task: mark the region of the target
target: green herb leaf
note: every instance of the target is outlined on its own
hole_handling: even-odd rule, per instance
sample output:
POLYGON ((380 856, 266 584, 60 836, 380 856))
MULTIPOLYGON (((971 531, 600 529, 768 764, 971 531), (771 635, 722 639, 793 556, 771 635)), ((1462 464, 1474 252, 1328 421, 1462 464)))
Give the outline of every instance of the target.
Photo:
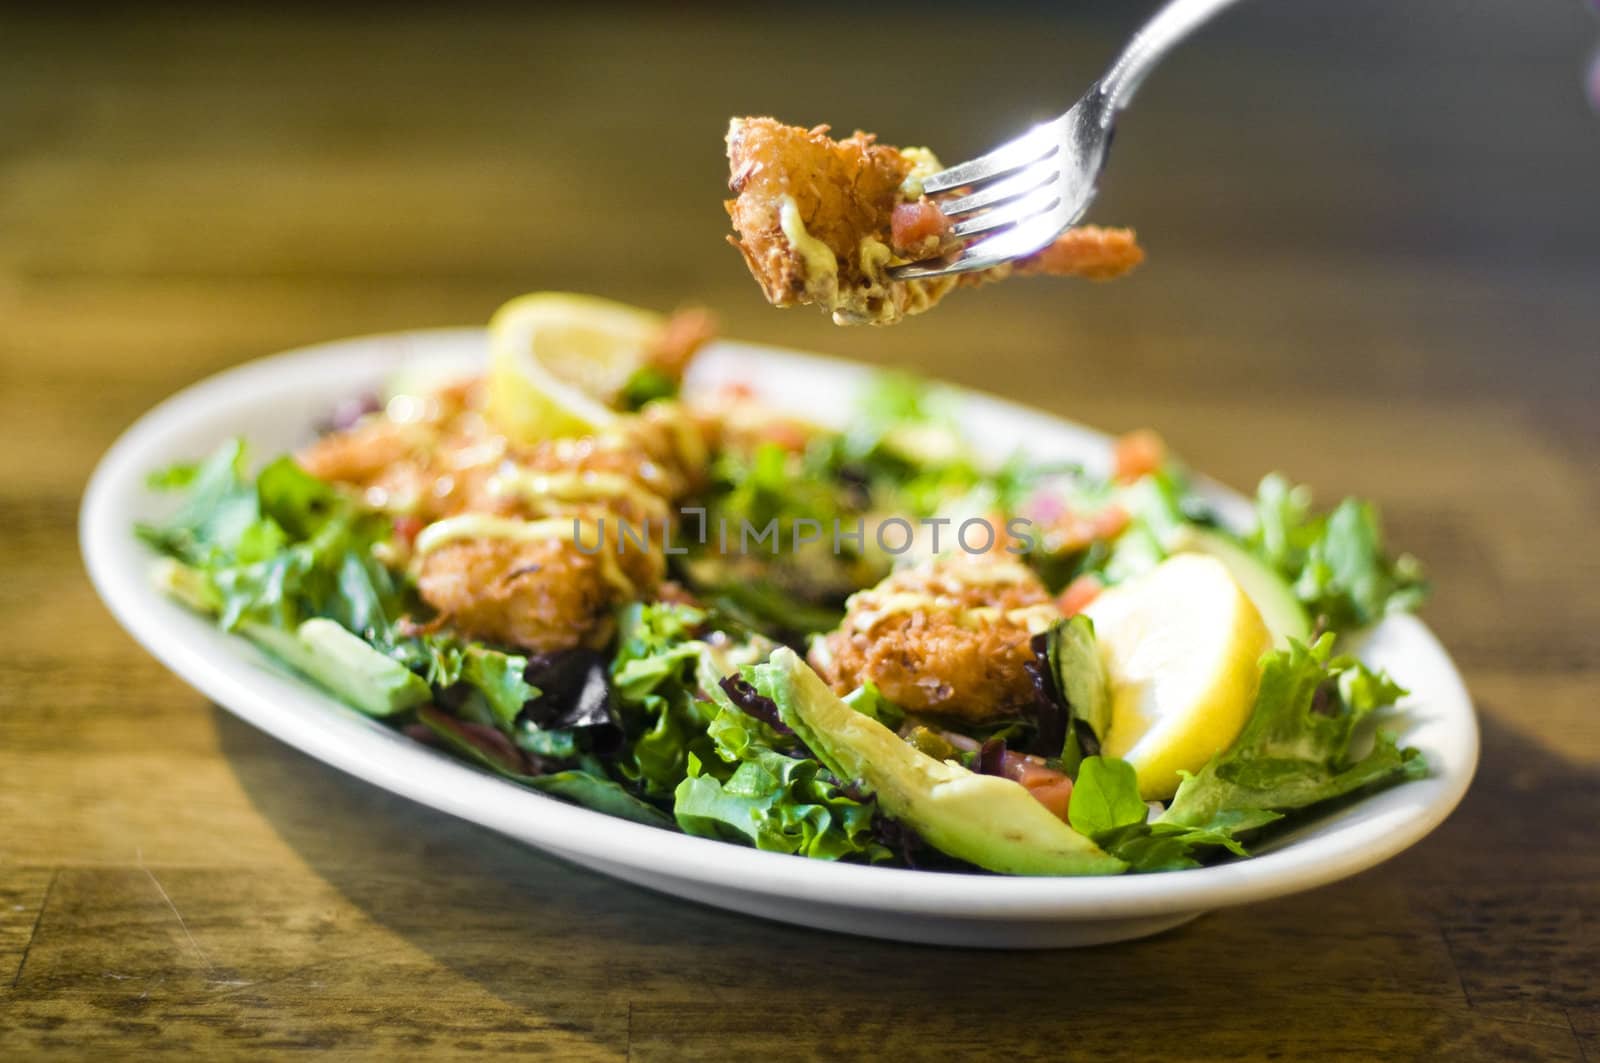
POLYGON ((1140 797, 1135 769, 1120 758, 1092 756, 1083 759, 1069 800, 1069 823, 1075 830, 1092 838, 1132 825, 1144 823, 1150 809, 1140 797))
POLYGON ((1346 498, 1327 516, 1313 515, 1309 489, 1291 486, 1282 476, 1270 475, 1259 484, 1256 504, 1258 526, 1248 544, 1291 583, 1295 594, 1330 630, 1339 631, 1369 625, 1390 613, 1414 608, 1426 597, 1427 587, 1419 563, 1408 555, 1391 559, 1386 555, 1376 510, 1368 503, 1346 498))
POLYGON ((648 364, 634 371, 623 386, 621 397, 622 409, 636 411, 652 401, 675 397, 678 392, 678 381, 658 367, 648 364))

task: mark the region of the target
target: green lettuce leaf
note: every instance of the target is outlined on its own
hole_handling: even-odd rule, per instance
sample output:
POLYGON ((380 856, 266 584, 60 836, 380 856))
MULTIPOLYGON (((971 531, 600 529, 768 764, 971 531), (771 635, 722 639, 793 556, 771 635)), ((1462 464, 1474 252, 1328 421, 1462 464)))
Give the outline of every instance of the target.
POLYGON ((705 731, 718 711, 710 693, 700 688, 700 666, 708 647, 693 634, 705 620, 704 612, 689 606, 669 603, 634 603, 620 613, 618 650, 611 666, 612 684, 630 739, 618 769, 650 795, 668 796, 688 774, 691 753, 703 761, 711 755, 711 745, 705 731))
POLYGON ((1427 587, 1419 563, 1407 554, 1391 559, 1386 553, 1376 510, 1370 503, 1348 498, 1326 515, 1313 514, 1309 489, 1293 486, 1281 476, 1270 475, 1259 484, 1256 502, 1258 527, 1247 543, 1290 582, 1296 595, 1325 627, 1338 631, 1370 625, 1389 613, 1413 609, 1426 597, 1427 587))
POLYGON ((1309 647, 1297 642, 1263 658, 1263 671, 1255 706, 1241 734, 1227 750, 1213 758, 1200 773, 1186 777, 1159 822, 1235 834, 1271 823, 1285 813, 1367 788, 1425 776, 1427 766, 1415 749, 1399 749, 1392 736, 1379 731, 1367 753, 1357 754, 1358 725, 1405 694, 1393 681, 1349 656, 1331 657, 1334 635, 1326 634, 1309 647))
POLYGON ((1046 658, 1059 692, 1066 703, 1070 716, 1063 759, 1075 761, 1074 751, 1080 748, 1076 724, 1081 721, 1098 741, 1103 739, 1110 726, 1112 704, 1109 680, 1103 659, 1098 649, 1092 619, 1081 613, 1050 627, 1046 643, 1046 658))
POLYGON ((1238 855, 1247 855, 1246 850, 1228 831, 1173 823, 1148 822, 1149 807, 1140 796, 1135 768, 1119 758, 1095 756, 1083 760, 1069 803, 1069 820, 1074 829, 1091 837, 1101 848, 1129 864, 1131 870, 1142 872, 1177 870, 1200 866, 1206 852, 1223 847, 1238 855))
POLYGON ((198 466, 180 466, 158 475, 159 481, 187 487, 183 503, 166 523, 139 529, 141 536, 185 566, 181 576, 186 600, 217 616, 222 626, 263 642, 267 631, 295 632, 306 619, 329 618, 424 677, 438 691, 464 683, 480 692, 497 725, 508 731, 525 704, 539 693, 522 679, 527 659, 439 634, 418 637, 398 634, 394 623, 408 608, 407 591, 374 552, 393 532, 388 518, 361 510, 349 496, 304 471, 288 456, 271 462, 253 479, 246 474, 246 449, 236 440, 226 443, 198 466))
POLYGON ((636 411, 653 401, 675 397, 679 389, 679 381, 656 365, 645 365, 634 371, 624 384, 621 397, 621 405, 625 410, 636 411))
POLYGON ((906 716, 906 710, 883 696, 877 685, 869 679, 842 700, 857 711, 892 730, 898 731, 906 716))
POLYGON ((652 826, 672 827, 672 819, 659 809, 636 797, 615 781, 605 776, 601 767, 593 761, 573 769, 538 775, 529 775, 482 743, 475 741, 465 727, 438 709, 425 708, 417 713, 417 718, 453 752, 469 761, 525 786, 553 794, 575 804, 652 826))
POLYGON ((181 464, 151 474, 150 481, 164 489, 181 486, 187 492, 179 509, 166 521, 158 525, 142 524, 135 528, 139 536, 163 552, 189 564, 204 567, 220 556, 230 560, 249 528, 260 520, 259 500, 253 484, 246 475, 247 456, 241 440, 229 440, 199 465, 181 464))
POLYGON ((1097 836, 1095 840, 1103 849, 1126 862, 1131 871, 1142 872, 1180 870, 1201 866, 1206 855, 1222 847, 1236 855, 1247 856, 1247 851, 1228 831, 1187 827, 1176 824, 1156 822, 1135 824, 1097 836))
POLYGON ((540 691, 524 679, 528 663, 526 657, 492 650, 479 645, 468 645, 462 649, 462 664, 460 680, 481 691, 490 706, 496 721, 504 731, 511 731, 524 707, 539 696, 540 691))
POLYGON ((1082 759, 1069 801, 1069 823, 1077 831, 1092 838, 1099 838, 1121 828, 1144 823, 1149 813, 1149 806, 1140 798, 1135 770, 1129 763, 1118 758, 1092 756, 1082 759))
POLYGON ((686 833, 741 842, 762 849, 831 860, 863 855, 870 859, 887 859, 889 851, 874 840, 873 823, 876 806, 870 799, 856 799, 844 793, 838 781, 813 758, 785 755, 765 742, 771 729, 734 708, 724 708, 709 728, 719 766, 703 764, 698 757, 691 757, 687 776, 674 793, 674 817, 686 833), (724 764, 733 767, 720 778, 712 773, 724 764))
POLYGON ((1087 757, 1080 767, 1068 808, 1071 825, 1139 872, 1193 868, 1218 849, 1248 856, 1238 837, 1282 819, 1285 814, 1372 787, 1389 785, 1426 774, 1426 765, 1414 749, 1399 749, 1391 736, 1378 732, 1369 750, 1358 753, 1363 723, 1406 693, 1383 673, 1373 672, 1351 657, 1331 657, 1334 635, 1328 634, 1309 647, 1297 642, 1264 658, 1260 689, 1250 717, 1237 740, 1196 775, 1186 776, 1165 813, 1148 823, 1133 767, 1113 757, 1087 757))
POLYGON ((850 798, 813 758, 793 755, 795 741, 736 708, 717 682, 757 654, 763 657, 769 646, 759 643, 740 651, 711 645, 696 636, 707 620, 703 611, 682 605, 657 603, 629 605, 621 614, 618 652, 612 666, 612 685, 629 727, 631 742, 618 769, 650 795, 672 795, 676 822, 688 833, 740 842, 764 849, 826 859, 887 853, 871 840, 875 804, 850 798))

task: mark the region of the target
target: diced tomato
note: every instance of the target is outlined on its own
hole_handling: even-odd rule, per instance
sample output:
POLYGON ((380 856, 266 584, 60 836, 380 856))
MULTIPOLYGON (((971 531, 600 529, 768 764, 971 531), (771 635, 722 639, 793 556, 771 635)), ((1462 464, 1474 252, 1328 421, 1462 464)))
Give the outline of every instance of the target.
POLYGON ((1159 470, 1166 460, 1167 447, 1159 435, 1149 429, 1141 429, 1123 435, 1116 441, 1114 455, 1115 459, 1114 476, 1119 483, 1131 483, 1148 474, 1159 470))
POLYGON ((1115 538, 1125 530, 1131 521, 1131 516, 1122 506, 1112 503, 1089 519, 1093 540, 1107 540, 1115 538))
POLYGON ((1073 580, 1058 596, 1057 603, 1063 614, 1070 617, 1080 612, 1098 597, 1103 589, 1103 585, 1099 578, 1092 574, 1085 574, 1073 580))
POLYGON ((1001 767, 1001 772, 1007 777, 1026 786, 1036 785, 1052 780, 1060 774, 1047 767, 1041 758, 1032 755, 1006 751, 1001 767))
POLYGON ((394 518, 393 525, 395 535, 408 546, 413 544, 417 536, 426 524, 420 517, 407 515, 394 518))
POLYGON ((904 253, 925 251, 925 245, 931 237, 941 244, 950 232, 951 222, 932 201, 924 198, 914 202, 897 204, 893 211, 891 221, 891 239, 894 250, 904 253))
POLYGON ((1072 781, 1064 775, 1053 781, 1028 788, 1031 795, 1060 820, 1067 823, 1071 795, 1073 786, 1072 781))
POLYGON ((811 433, 802 425, 794 421, 774 420, 762 429, 761 436, 765 441, 773 443, 787 451, 798 453, 805 451, 811 439, 811 433))
POLYGON ((1024 786, 1031 795, 1055 815, 1065 821, 1073 783, 1066 775, 1048 767, 1042 759, 1036 756, 1005 751, 1000 768, 1001 774, 1024 786))

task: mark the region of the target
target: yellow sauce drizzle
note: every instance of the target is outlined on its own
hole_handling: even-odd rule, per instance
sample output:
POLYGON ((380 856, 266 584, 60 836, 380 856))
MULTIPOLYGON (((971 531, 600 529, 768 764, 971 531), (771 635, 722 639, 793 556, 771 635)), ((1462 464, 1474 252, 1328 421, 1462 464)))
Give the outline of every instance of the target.
POLYGON ((616 553, 603 539, 603 529, 593 519, 584 517, 544 519, 531 521, 482 513, 467 513, 446 518, 428 525, 417 535, 414 550, 419 559, 447 544, 465 540, 499 540, 517 542, 560 541, 573 542, 596 558, 603 578, 627 597, 636 594, 636 586, 618 564, 616 553))
POLYGON ((783 196, 780 207, 780 223, 783 232, 793 250, 802 258, 809 281, 820 277, 837 277, 838 267, 837 257, 827 245, 810 235, 806 229, 797 204, 791 196, 783 196))
POLYGON ((924 194, 923 180, 945 169, 936 156, 927 148, 909 147, 901 149, 900 154, 912 164, 912 168, 898 190, 905 201, 915 201, 924 194))
POLYGON ((640 486, 627 476, 618 473, 598 471, 573 471, 541 472, 515 467, 497 473, 489 482, 488 489, 492 494, 513 496, 546 512, 554 511, 559 503, 614 500, 631 502, 644 518, 665 520, 670 511, 664 499, 640 486))
POLYGON ((867 609, 847 615, 845 627, 867 634, 890 616, 920 612, 951 614, 958 625, 972 630, 997 622, 1003 617, 1006 621, 1026 628, 1031 633, 1037 633, 1061 618, 1060 609, 1052 602, 1043 602, 1002 612, 997 606, 966 607, 950 597, 910 592, 889 594, 879 602, 867 602, 867 609))

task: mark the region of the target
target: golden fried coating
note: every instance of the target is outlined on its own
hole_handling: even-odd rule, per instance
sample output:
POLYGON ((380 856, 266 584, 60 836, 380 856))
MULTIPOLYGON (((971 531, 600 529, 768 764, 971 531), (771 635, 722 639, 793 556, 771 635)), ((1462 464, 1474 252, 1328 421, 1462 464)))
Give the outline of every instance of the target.
POLYGON ((876 143, 873 136, 859 132, 839 142, 827 136, 827 125, 808 130, 782 124, 771 118, 733 119, 727 137, 732 199, 725 203, 738 237, 729 239, 739 249, 770 302, 779 307, 818 302, 840 323, 888 323, 928 308, 955 283, 950 280, 892 282, 886 272, 894 256, 889 246, 895 206, 908 198, 902 187, 917 166, 916 156, 876 143))
POLYGON ((663 373, 673 381, 680 381, 692 357, 705 344, 715 337, 717 330, 717 318, 708 310, 698 307, 689 307, 675 312, 667 319, 655 341, 645 353, 645 362, 663 373))
MULTIPOLYGON (((420 595, 450 626, 467 636, 539 652, 603 644, 609 637, 614 606, 651 595, 665 574, 664 544, 675 503, 700 488, 707 474, 710 426, 676 402, 656 402, 589 437, 547 440, 531 447, 516 447, 490 428, 481 414, 482 389, 474 383, 435 394, 403 397, 345 430, 329 434, 301 452, 299 462, 315 476, 355 488, 369 506, 401 517, 417 541, 412 567, 420 595)), ((691 319, 663 350, 662 361, 678 366, 707 331, 691 319)))
MULTIPOLYGON (((647 537, 640 524, 619 525, 616 514, 588 510, 545 519, 496 518, 505 534, 476 534, 468 527, 459 537, 448 533, 449 520, 432 526, 418 537, 419 556, 414 567, 418 591, 452 628, 477 639, 539 653, 604 645, 612 634, 612 615, 617 604, 652 596, 666 573, 661 524, 647 537), (446 541, 425 549, 429 535, 446 532, 446 541)), ((476 519, 471 513, 454 521, 476 519)))
POLYGON ((479 538, 445 544, 422 558, 416 575, 420 594, 453 628, 473 638, 541 653, 585 646, 599 648, 611 637, 610 612, 617 600, 617 591, 604 577, 599 556, 584 556, 573 543, 551 538, 521 543, 511 539, 479 538))
POLYGON ((598 435, 545 441, 528 448, 510 448, 485 486, 486 497, 474 510, 511 513, 531 518, 557 515, 616 516, 636 527, 651 520, 657 528, 673 514, 672 504, 697 490, 705 480, 709 456, 708 425, 677 402, 656 402, 637 414, 623 417, 598 435))
POLYGON ((906 709, 979 721, 1013 715, 1032 700, 1032 684, 1023 666, 1031 659, 1030 638, 1062 615, 1044 586, 1029 568, 1010 555, 947 555, 892 574, 877 586, 851 596, 841 627, 813 646, 810 663, 842 695, 871 680, 887 698, 906 709))
POLYGON ((463 534, 434 548, 424 549, 431 531, 442 531, 447 521, 424 530, 418 539, 417 585, 422 597, 458 630, 474 637, 539 652, 602 644, 609 638, 612 609, 618 604, 651 596, 666 573, 664 549, 676 502, 703 483, 709 451, 699 423, 676 403, 656 403, 596 436, 548 441, 507 455, 485 485, 483 505, 456 520, 472 521, 479 512, 495 519, 480 529, 457 523, 463 534))
MULTIPOLYGON (((942 213, 921 193, 920 178, 940 169, 937 159, 924 149, 898 149, 877 143, 872 135, 860 132, 837 142, 827 135, 827 125, 807 130, 766 118, 733 118, 727 137, 732 199, 724 202, 736 234, 728 239, 739 249, 770 303, 782 307, 814 302, 830 312, 838 324, 888 324, 928 309, 955 286, 973 286, 1011 275, 1012 266, 952 277, 896 282, 888 273, 892 266, 952 252, 958 246, 942 213)), ((1014 271, 1110 279, 1134 267, 1143 257, 1130 230, 1070 229, 1051 247, 1017 265, 1014 271)))
POLYGON ((430 394, 398 396, 382 411, 364 417, 349 428, 323 436, 297 454, 298 463, 315 477, 357 489, 370 509, 428 520, 486 505, 485 486, 508 451, 504 438, 490 430, 479 412, 482 388, 472 379, 430 394))
POLYGON ((1128 273, 1143 261, 1144 255, 1131 229, 1081 226, 1066 231, 1052 244, 1036 254, 1017 263, 1014 270, 1020 274, 1039 274, 1080 277, 1092 280, 1111 280, 1128 273))

